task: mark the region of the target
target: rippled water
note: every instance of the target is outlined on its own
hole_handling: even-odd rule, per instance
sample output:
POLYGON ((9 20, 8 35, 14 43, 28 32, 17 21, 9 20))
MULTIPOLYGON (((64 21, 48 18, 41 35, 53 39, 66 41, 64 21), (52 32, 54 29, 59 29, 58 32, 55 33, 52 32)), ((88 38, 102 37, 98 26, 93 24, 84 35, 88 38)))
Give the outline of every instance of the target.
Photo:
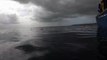
POLYGON ((97 59, 97 54, 98 56, 97 50, 97 46, 96 33, 96 29, 89 29, 91 28, 82 29, 78 27, 79 28, 75 28, 71 26, 55 27, 36 27, 31 25, 27 26, 15 25, 10 25, 6 26, 1 26, 0 29, 0 60, 71 60, 80 59, 84 60, 97 59), (10 53, 11 55, 11 56, 9 55, 10 53))

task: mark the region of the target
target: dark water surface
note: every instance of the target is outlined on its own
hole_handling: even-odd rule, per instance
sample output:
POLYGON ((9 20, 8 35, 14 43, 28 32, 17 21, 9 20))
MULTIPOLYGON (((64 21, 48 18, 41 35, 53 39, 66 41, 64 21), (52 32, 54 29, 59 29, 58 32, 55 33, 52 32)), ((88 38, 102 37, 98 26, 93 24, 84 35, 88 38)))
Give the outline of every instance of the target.
POLYGON ((80 28, 82 27, 75 28, 71 26, 68 26, 64 27, 41 27, 33 28, 35 27, 31 28, 21 28, 10 30, 12 32, 4 33, 0 34, 0 40, 1 38, 0 47, 0 52, 1 50, 0 55, 0 60, 98 60, 98 56, 99 54, 97 49, 98 45, 98 42, 96 36, 96 29, 94 28, 80 28), (12 42, 11 44, 4 44, 8 41, 8 42, 12 42), (10 53, 11 55, 11 56, 9 55, 10 53), (13 43, 13 46, 12 44, 13 43))

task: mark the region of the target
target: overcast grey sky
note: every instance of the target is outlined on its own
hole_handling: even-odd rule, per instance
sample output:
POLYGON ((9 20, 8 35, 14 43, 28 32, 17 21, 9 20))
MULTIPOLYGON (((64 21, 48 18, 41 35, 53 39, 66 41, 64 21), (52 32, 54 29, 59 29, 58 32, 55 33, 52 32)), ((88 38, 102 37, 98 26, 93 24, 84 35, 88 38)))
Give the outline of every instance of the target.
POLYGON ((100 0, 0 0, 0 7, 2 6, 2 8, 0 8, 0 16, 0 20, 5 20, 7 17, 7 20, 10 19, 12 20, 13 17, 13 20, 25 23, 25 24, 29 24, 31 22, 36 22, 38 24, 40 23, 50 25, 59 25, 57 24, 61 25, 65 25, 63 24, 67 25, 86 23, 91 23, 95 22, 95 17, 97 14, 97 9, 98 1, 100 0), (6 16, 9 16, 4 18, 5 19, 1 18, 1 16, 2 14, 6 16), (13 16, 14 15, 16 16, 13 16))

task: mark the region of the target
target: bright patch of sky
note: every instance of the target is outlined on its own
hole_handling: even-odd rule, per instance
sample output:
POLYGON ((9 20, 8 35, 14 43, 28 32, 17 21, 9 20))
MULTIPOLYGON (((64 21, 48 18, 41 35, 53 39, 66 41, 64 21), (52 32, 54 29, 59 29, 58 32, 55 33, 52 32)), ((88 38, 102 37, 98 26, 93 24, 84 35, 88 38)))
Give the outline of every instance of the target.
MULTIPOLYGON (((30 24, 31 24, 32 20, 31 20, 33 17, 34 13, 36 13, 36 9, 38 11, 42 9, 41 7, 34 5, 30 3, 26 4, 20 4, 19 2, 8 0, 0 0, 0 14, 4 14, 7 15, 5 14, 12 16, 10 15, 14 15, 13 14, 17 16, 18 19, 16 20, 20 21, 18 22, 24 25, 25 23, 25 25, 30 24)), ((3 18, 2 20, 4 20, 3 18)))

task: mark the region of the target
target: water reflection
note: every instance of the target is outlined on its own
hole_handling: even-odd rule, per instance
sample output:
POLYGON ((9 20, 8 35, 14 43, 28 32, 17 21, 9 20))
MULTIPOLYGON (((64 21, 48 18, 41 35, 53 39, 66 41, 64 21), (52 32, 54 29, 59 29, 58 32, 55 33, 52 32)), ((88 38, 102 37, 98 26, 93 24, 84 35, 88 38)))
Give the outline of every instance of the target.
POLYGON ((26 26, 21 25, 17 24, 12 24, 8 25, 0 25, 0 42, 3 41, 24 41, 28 40, 33 39, 34 35, 36 35, 36 33, 33 33, 35 32, 31 29, 33 28, 32 25, 26 26))
POLYGON ((32 30, 33 27, 21 27, 21 26, 16 29, 18 29, 17 33, 18 32, 20 36, 19 37, 21 41, 25 41, 28 40, 33 39, 33 38, 36 33, 35 34, 32 30))
MULTIPOLYGON (((97 58, 97 49, 96 51, 97 44, 96 35, 95 31, 96 33, 96 27, 95 29, 91 29, 91 27, 89 28, 85 28, 83 29, 78 27, 78 28, 73 26, 51 27, 36 27, 36 24, 35 26, 31 24, 27 26, 25 25, 11 25, 0 27, 1 28, 0 30, 0 34, 1 42, 0 40, 1 44, 4 40, 6 43, 6 41, 11 42, 18 42, 22 43, 17 46, 14 47, 16 48, 12 50, 14 50, 13 54, 17 52, 16 49, 21 51, 20 53, 24 52, 24 54, 30 56, 26 58, 29 60, 36 60, 34 59, 39 60, 81 60, 79 59, 84 60, 92 60, 92 59, 96 60, 97 58)), ((10 59, 15 58, 17 60, 18 57, 17 56, 13 56, 11 57, 10 58, 10 59)), ((18 60, 20 60, 27 57, 25 56, 23 57, 19 57, 20 59, 18 60)), ((1 58, 0 59, 2 60, 6 60, 6 58, 1 58)), ((11 51, 8 52, 12 53, 11 51)), ((6 55, 7 57, 7 52, 6 55)), ((4 53, 3 55, 5 56, 4 53)), ((17 55, 16 53, 15 55, 17 55)), ((7 58, 9 60, 8 57, 7 58)))
POLYGON ((0 42, 9 41, 18 41, 19 39, 19 33, 17 31, 17 26, 15 25, 0 25, 0 42))

